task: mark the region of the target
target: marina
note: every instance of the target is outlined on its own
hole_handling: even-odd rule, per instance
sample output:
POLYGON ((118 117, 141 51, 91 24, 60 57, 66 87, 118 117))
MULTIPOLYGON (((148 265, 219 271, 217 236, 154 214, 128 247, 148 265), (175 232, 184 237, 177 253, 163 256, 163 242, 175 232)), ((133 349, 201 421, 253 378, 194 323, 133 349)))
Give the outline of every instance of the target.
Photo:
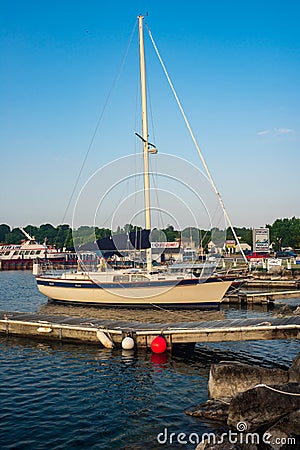
MULTIPOLYGON (((5 271, 0 273, 0 309, 8 311, 20 311, 8 316, 8 320, 1 315, 0 362, 3 369, 0 376, 1 408, 0 418, 2 425, 0 440, 2 447, 6 445, 39 448, 42 441, 47 440, 47 445, 70 447, 78 444, 85 448, 134 448, 137 444, 146 448, 157 449, 163 447, 157 443, 157 435, 163 432, 165 425, 171 431, 202 434, 206 432, 217 432, 220 428, 218 424, 184 415, 184 410, 207 399, 207 385, 210 365, 222 360, 235 361, 267 367, 287 368, 299 350, 299 339, 294 337, 299 333, 299 317, 277 318, 276 313, 266 305, 252 305, 250 310, 237 305, 221 304, 220 319, 217 312, 210 312, 204 322, 200 322, 197 311, 181 311, 181 317, 187 322, 193 322, 193 315, 199 323, 197 333, 204 333, 208 322, 214 323, 215 339, 219 332, 215 326, 220 323, 245 326, 242 338, 249 338, 251 332, 268 338, 259 340, 237 340, 237 327, 233 332, 234 340, 208 342, 207 336, 198 334, 197 339, 204 339, 193 346, 193 352, 186 352, 183 347, 178 354, 174 345, 172 350, 161 354, 155 354, 142 345, 132 351, 124 351, 117 342, 113 349, 104 348, 96 337, 96 331, 100 324, 106 332, 111 322, 107 317, 115 317, 114 324, 119 327, 114 337, 121 342, 123 331, 132 331, 133 320, 121 310, 113 313, 105 310, 105 318, 95 314, 95 308, 84 308, 48 304, 47 300, 38 292, 32 274, 28 271, 5 271), (67 340, 68 329, 84 328, 83 341, 67 340), (13 328, 25 321, 33 336, 9 333, 13 328), (282 339, 270 340, 267 328, 282 325, 282 339), (65 324, 60 341, 58 328, 54 329, 58 339, 49 339, 49 321, 54 327, 65 324), (251 329, 245 330, 246 324, 260 325, 261 331, 251 329), (15 418, 18 414, 18 427, 15 429, 15 418)), ((179 322, 179 313, 156 311, 152 318, 152 323, 142 324, 146 312, 141 311, 139 315, 135 312, 136 331, 149 332, 148 343, 153 337, 152 332, 167 331, 168 323, 179 322), (159 316, 165 320, 159 327, 155 325, 159 316)), ((300 297, 289 300, 290 304, 300 305, 300 297)), ((185 445, 188 450, 195 450, 195 445, 185 445)), ((182 324, 182 328, 190 329, 190 324, 182 324)), ((174 340, 181 337, 173 333, 174 340)), ((214 331, 210 327, 211 339, 214 331)))
POLYGON ((175 344, 187 344, 203 342, 216 342, 258 340, 300 339, 300 316, 279 318, 269 318, 264 321, 260 319, 249 319, 219 320, 211 322, 152 323, 132 321, 124 321, 102 320, 90 318, 85 318, 50 316, 35 314, 0 311, 0 332, 8 336, 15 335, 63 341, 68 342, 72 341, 99 344, 98 331, 102 332, 115 345, 121 346, 123 339, 129 336, 133 339, 137 348, 150 348, 152 341, 161 334, 167 342, 167 348, 171 350, 175 344))
POLYGON ((227 5, 194 4, 192 8, 174 3, 153 5, 149 18, 145 4, 114 4, 38 5, 32 3, 16 8, 8 3, 3 10, 4 91, 3 104, 4 119, 2 177, 5 186, 0 237, 0 450, 86 449, 91 450, 185 449, 190 450, 286 449, 300 447, 300 220, 297 215, 299 125, 297 119, 298 41, 297 6, 270 10, 262 4, 232 8, 227 5))
POLYGON ((63 252, 59 249, 53 248, 44 244, 39 243, 21 227, 19 228, 25 238, 20 244, 0 244, 0 271, 5 270, 32 270, 35 261, 40 261, 41 265, 51 264, 54 269, 64 269, 72 267, 77 264, 77 258, 76 254, 69 252, 63 252))
MULTIPOLYGON (((193 175, 195 168, 183 168, 183 161, 164 153, 158 155, 158 149, 150 141, 148 118, 150 111, 148 103, 149 95, 146 77, 146 67, 145 36, 148 35, 149 43, 151 42, 170 86, 188 131, 205 169, 208 183, 207 190, 215 193, 214 200, 210 199, 210 208, 215 201, 219 205, 214 214, 219 226, 224 222, 223 232, 210 221, 210 227, 220 240, 220 235, 225 239, 225 224, 227 220, 238 244, 237 237, 195 137, 172 84, 149 27, 144 26, 145 16, 139 15, 137 19, 138 37, 139 75, 140 79, 141 135, 135 131, 135 135, 140 141, 140 152, 129 165, 130 172, 129 179, 135 180, 135 186, 125 188, 134 193, 134 201, 127 210, 129 228, 133 228, 133 239, 130 241, 130 231, 125 236, 125 244, 120 243, 119 234, 112 232, 110 236, 99 240, 87 240, 80 236, 81 226, 75 226, 78 212, 83 207, 81 203, 86 194, 84 190, 76 203, 73 219, 73 234, 74 246, 79 259, 77 272, 66 271, 58 276, 44 272, 36 263, 34 270, 39 291, 50 299, 61 302, 84 304, 96 304, 100 306, 118 306, 145 307, 154 306, 179 308, 190 307, 217 308, 233 282, 212 276, 216 266, 215 262, 205 261, 198 276, 191 270, 185 268, 177 269, 172 265, 154 267, 154 253, 151 248, 161 243, 158 224, 162 223, 165 212, 174 217, 178 214, 176 205, 169 201, 174 195, 181 199, 184 207, 184 215, 194 224, 203 219, 199 208, 204 209, 203 192, 201 200, 191 208, 192 197, 187 197, 184 201, 182 185, 187 185, 183 175, 185 171, 189 174, 189 191, 193 191, 191 184, 196 181, 195 192, 200 193, 201 188, 197 183, 200 178, 199 173, 193 175), (139 266, 133 268, 114 270, 105 258, 108 254, 112 256, 121 255, 124 249, 138 254, 139 266), (160 186, 162 179, 171 181, 168 191, 170 197, 164 206, 160 186), (89 270, 83 262, 88 248, 97 261, 93 270, 89 270), (159 174, 152 171, 153 163, 159 165, 159 174), (176 174, 176 166, 180 160, 180 172, 176 174), (165 172, 164 163, 173 170, 165 172), (136 168, 141 163, 143 168, 140 173, 136 168), (143 217, 136 220, 141 211, 143 217), (135 169, 132 174, 132 165, 135 169)), ((132 159, 130 155, 124 157, 121 168, 119 160, 111 161, 111 167, 118 166, 113 171, 112 177, 117 177, 117 185, 128 177, 124 174, 124 166, 132 159)), ((114 185, 113 178, 109 177, 109 186, 107 191, 103 177, 101 184, 101 193, 107 201, 114 185)), ((85 189, 94 183, 92 176, 85 189)), ((101 207, 96 213, 101 215, 101 207)), ((99 186, 92 191, 98 192, 99 186)))
POLYGON ((299 292, 298 288, 293 290, 289 290, 283 291, 279 290, 258 292, 248 291, 243 291, 235 293, 229 293, 223 300, 224 303, 255 304, 266 304, 275 302, 277 300, 287 298, 296 298, 299 296, 299 292))
POLYGON ((129 336, 133 339, 137 348, 150 348, 152 342, 157 336, 162 335, 166 341, 169 351, 175 344, 195 344, 201 342, 216 342, 257 340, 300 339, 300 316, 279 318, 270 318, 264 321, 260 319, 250 319, 218 320, 210 322, 146 323, 148 322, 102 320, 90 318, 47 316, 46 315, 0 311, 0 333, 8 335, 17 335, 69 342, 72 341, 99 344, 98 331, 102 332, 115 345, 121 346, 123 339, 129 336))

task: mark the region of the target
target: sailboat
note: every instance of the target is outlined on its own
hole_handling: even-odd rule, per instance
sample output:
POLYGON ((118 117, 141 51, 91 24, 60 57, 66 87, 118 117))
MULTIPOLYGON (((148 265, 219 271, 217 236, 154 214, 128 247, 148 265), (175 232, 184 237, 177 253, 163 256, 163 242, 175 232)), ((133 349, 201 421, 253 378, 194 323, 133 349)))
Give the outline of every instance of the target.
MULTIPOLYGON (((79 267, 76 272, 66 272, 58 276, 51 276, 39 273, 39 269, 35 267, 37 285, 40 292, 55 301, 67 303, 93 304, 105 306, 142 307, 149 307, 154 306, 179 308, 192 307, 209 308, 218 307, 230 285, 232 281, 224 281, 212 275, 208 276, 203 273, 200 277, 195 277, 192 272, 184 273, 176 271, 161 270, 153 266, 151 244, 146 250, 146 267, 138 269, 134 268, 119 270, 114 270, 108 266, 103 258, 95 270, 83 270, 79 267)), ((141 139, 143 147, 143 181, 145 221, 145 230, 149 233, 151 226, 150 187, 149 166, 149 153, 155 153, 156 149, 148 142, 147 100, 144 41, 143 16, 138 16, 139 40, 142 125, 142 134, 141 139)))

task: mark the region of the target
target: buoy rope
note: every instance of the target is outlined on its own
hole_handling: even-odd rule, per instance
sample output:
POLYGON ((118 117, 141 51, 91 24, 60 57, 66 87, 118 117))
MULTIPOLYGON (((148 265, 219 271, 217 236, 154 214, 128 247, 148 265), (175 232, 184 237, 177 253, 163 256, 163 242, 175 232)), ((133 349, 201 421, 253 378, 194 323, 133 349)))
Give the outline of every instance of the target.
MULTIPOLYGON (((150 304, 153 308, 157 308, 157 309, 169 314, 174 317, 172 317, 172 320, 175 316, 176 320, 178 317, 180 320, 181 323, 182 321, 182 319, 186 319, 189 322, 193 321, 191 317, 185 314, 183 314, 182 310, 178 311, 176 310, 172 310, 161 307, 158 305, 151 303, 150 304)), ((203 320, 203 322, 206 321, 207 321, 207 319, 203 320)), ((201 321, 202 321, 202 319, 200 319, 201 321)), ((202 310, 201 312, 203 312, 202 310)), ((194 315, 194 312, 193 313, 194 315)))
POLYGON ((151 303, 150 302, 151 306, 152 306, 165 312, 170 312, 170 311, 166 309, 161 307, 158 305, 151 303))
POLYGON ((256 388, 263 387, 273 391, 276 392, 287 395, 296 396, 300 396, 300 393, 293 393, 280 390, 277 389, 272 387, 265 384, 259 384, 253 387, 256 388))
POLYGON ((260 323, 253 325, 253 327, 265 325, 267 326, 271 326, 272 324, 271 322, 265 321, 264 322, 260 322, 260 323))
POLYGON ((114 343, 113 339, 110 332, 109 332, 107 328, 106 327, 106 332, 109 338, 112 342, 113 343, 114 343))
POLYGON ((228 402, 224 400, 219 399, 216 401, 218 401, 224 404, 229 405, 230 405, 231 402, 228 402))
MULTIPOLYGON (((173 311, 169 309, 164 309, 166 308, 161 307, 158 305, 151 303, 150 303, 152 307, 153 307, 165 312, 166 313, 168 313, 174 316, 174 314, 177 315, 176 317, 178 317, 178 312, 179 311, 173 311)), ((186 316, 183 316, 180 312, 180 318, 183 319, 181 318, 189 319, 190 322, 190 317, 186 316)))
MULTIPOLYGON (((165 312, 166 313, 171 313, 171 315, 178 314, 178 312, 177 311, 173 311, 162 307, 158 305, 151 303, 150 303, 152 307, 153 307, 165 312)), ((179 315, 182 317, 184 317, 181 314, 179 315)), ((188 318, 187 316, 186 318, 188 318)))

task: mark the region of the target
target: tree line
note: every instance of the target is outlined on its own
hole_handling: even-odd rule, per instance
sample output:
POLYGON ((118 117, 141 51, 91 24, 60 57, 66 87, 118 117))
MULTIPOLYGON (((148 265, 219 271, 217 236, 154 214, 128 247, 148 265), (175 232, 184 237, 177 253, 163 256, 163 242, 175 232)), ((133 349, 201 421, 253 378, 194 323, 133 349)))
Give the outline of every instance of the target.
MULTIPOLYGON (((67 224, 59 225, 55 227, 51 224, 47 223, 38 227, 33 225, 28 225, 23 229, 38 242, 53 246, 70 250, 74 250, 73 236, 71 227, 67 224)), ((266 226, 270 231, 270 241, 273 245, 273 249, 277 251, 284 247, 300 248, 300 218, 290 218, 278 219, 271 225, 267 224, 266 226)), ((201 230, 194 228, 188 228, 182 231, 174 229, 173 225, 169 225, 161 230, 164 234, 167 241, 172 242, 183 238, 192 240, 205 249, 210 241, 216 230, 201 230)), ((124 227, 120 227, 112 233, 110 229, 104 228, 85 226, 80 227, 76 232, 80 239, 75 244, 82 244, 106 237, 116 233, 127 233, 136 229, 142 229, 127 223, 124 227)), ((20 244, 22 240, 26 239, 20 228, 12 228, 6 224, 0 224, 0 243, 15 244, 20 244)), ((252 246, 252 228, 241 227, 243 228, 234 227, 236 233, 242 243, 246 243, 252 246)), ((233 235, 232 231, 229 227, 226 231, 226 239, 233 239, 233 235)))

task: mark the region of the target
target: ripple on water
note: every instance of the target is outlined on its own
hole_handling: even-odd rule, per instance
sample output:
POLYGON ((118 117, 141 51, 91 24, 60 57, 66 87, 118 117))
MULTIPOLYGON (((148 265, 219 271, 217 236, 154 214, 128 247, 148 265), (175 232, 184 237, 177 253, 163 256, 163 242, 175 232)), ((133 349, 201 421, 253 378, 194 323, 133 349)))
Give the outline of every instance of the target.
MULTIPOLYGON (((0 445, 1 449, 105 449, 154 449, 162 448, 156 441, 156 436, 167 428, 169 432, 199 433, 211 432, 217 425, 186 416, 184 410, 207 399, 207 381, 210 364, 223 360, 233 360, 272 367, 288 367, 299 350, 298 341, 264 341, 198 344, 194 354, 170 355, 160 358, 144 352, 127 356, 119 350, 110 351, 93 346, 38 342, 31 340, 0 337, 0 445)), ((27 272, 0 272, 0 308, 10 310, 37 311, 46 300, 37 291, 32 275, 27 272)), ((269 316, 274 312, 258 310, 248 311, 224 306, 224 315, 232 318, 269 316)), ((196 445, 186 445, 185 449, 194 449, 196 445)), ((173 448, 165 444, 163 448, 173 448)))

